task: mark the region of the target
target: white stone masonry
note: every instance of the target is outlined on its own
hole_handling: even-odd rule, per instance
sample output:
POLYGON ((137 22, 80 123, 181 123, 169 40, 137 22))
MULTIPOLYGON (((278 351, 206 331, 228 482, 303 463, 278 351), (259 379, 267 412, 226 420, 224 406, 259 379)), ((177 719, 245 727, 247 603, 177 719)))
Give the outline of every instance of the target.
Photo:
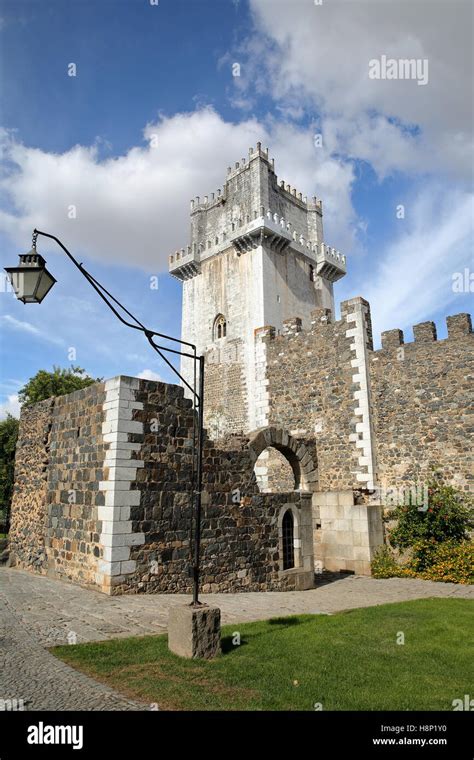
POLYGON ((129 433, 143 433, 143 423, 132 419, 133 410, 143 408, 143 404, 135 400, 136 391, 139 387, 139 379, 119 376, 105 382, 106 399, 103 406, 105 417, 102 427, 103 441, 109 445, 105 455, 104 469, 107 476, 104 481, 99 482, 99 490, 105 493, 105 505, 98 508, 98 518, 102 523, 102 532, 100 536, 100 543, 103 547, 103 557, 98 564, 97 583, 105 591, 110 591, 113 583, 136 570, 136 562, 130 559, 130 546, 144 544, 145 537, 143 533, 132 533, 132 522, 130 518, 131 507, 140 505, 140 490, 131 490, 131 484, 136 480, 137 470, 144 466, 144 462, 136 457, 136 452, 140 450, 142 444, 129 442, 129 433))
POLYGON ((361 419, 356 425, 356 432, 349 435, 349 439, 359 451, 356 479, 368 489, 374 489, 375 473, 375 457, 373 443, 373 434, 371 422, 370 389, 368 378, 368 359, 366 313, 366 307, 361 303, 356 303, 354 311, 346 315, 346 321, 354 326, 346 330, 346 337, 351 338, 350 348, 354 353, 354 357, 351 361, 351 365, 354 371, 352 378, 354 384, 357 384, 358 388, 354 393, 354 414, 361 419))

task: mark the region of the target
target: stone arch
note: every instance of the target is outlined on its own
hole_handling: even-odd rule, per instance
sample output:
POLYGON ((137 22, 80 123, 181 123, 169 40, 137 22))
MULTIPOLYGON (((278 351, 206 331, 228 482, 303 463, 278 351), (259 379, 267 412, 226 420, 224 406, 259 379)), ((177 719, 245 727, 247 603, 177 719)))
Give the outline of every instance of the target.
POLYGON ((295 490, 312 491, 317 490, 318 480, 318 475, 315 449, 311 452, 308 442, 304 442, 292 436, 282 429, 273 426, 255 431, 249 436, 249 449, 254 464, 262 452, 268 447, 272 447, 282 453, 291 465, 295 478, 295 490))

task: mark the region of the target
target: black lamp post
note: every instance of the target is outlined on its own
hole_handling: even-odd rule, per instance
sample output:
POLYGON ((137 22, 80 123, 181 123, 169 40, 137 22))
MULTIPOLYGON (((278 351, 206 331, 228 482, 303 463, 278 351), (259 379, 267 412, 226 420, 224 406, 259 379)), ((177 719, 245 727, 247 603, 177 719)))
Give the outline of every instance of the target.
MULTIPOLYGON (((193 394, 193 407, 192 492, 194 499, 194 514, 195 520, 193 566, 193 606, 199 606, 200 550, 201 528, 202 482, 203 438, 204 434, 203 415, 204 387, 204 357, 197 355, 195 345, 179 339, 148 329, 129 311, 77 261, 58 238, 53 235, 34 229, 32 248, 29 253, 20 255, 19 267, 5 267, 16 297, 24 303, 41 303, 56 281, 46 268, 44 258, 36 251, 36 240, 39 235, 49 238, 55 241, 115 315, 123 324, 144 334, 152 347, 193 394), (163 351, 192 359, 194 363, 194 381, 192 386, 187 382, 163 353, 163 351), (155 342, 156 336, 187 347, 190 351, 183 351, 160 345, 155 342), (118 310, 127 315, 132 321, 126 320, 118 310), (199 373, 199 389, 197 389, 197 369, 199 373), (198 428, 196 444, 196 408, 198 428)), ((191 529, 190 550, 193 543, 191 529)))

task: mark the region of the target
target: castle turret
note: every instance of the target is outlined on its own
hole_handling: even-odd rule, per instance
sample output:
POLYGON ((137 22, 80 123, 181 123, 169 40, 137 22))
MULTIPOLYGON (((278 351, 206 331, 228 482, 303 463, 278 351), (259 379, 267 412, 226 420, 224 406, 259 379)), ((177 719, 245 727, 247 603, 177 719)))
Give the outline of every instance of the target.
MULTIPOLYGON (((206 354, 206 420, 214 436, 229 432, 247 432, 256 428, 258 400, 255 395, 257 374, 261 371, 261 359, 255 354, 254 331, 271 323, 279 333, 285 320, 298 315, 304 329, 311 325, 311 312, 316 308, 323 308, 334 314, 333 283, 346 274, 345 257, 324 243, 322 201, 314 197, 309 201, 298 190, 276 176, 273 160, 259 142, 256 148, 250 148, 247 156, 229 167, 223 187, 202 199, 198 197, 191 201, 191 244, 170 257, 170 274, 183 282, 182 337, 196 344, 198 352, 206 354)), ((191 379, 193 370, 189 360, 183 359, 182 376, 191 379)))

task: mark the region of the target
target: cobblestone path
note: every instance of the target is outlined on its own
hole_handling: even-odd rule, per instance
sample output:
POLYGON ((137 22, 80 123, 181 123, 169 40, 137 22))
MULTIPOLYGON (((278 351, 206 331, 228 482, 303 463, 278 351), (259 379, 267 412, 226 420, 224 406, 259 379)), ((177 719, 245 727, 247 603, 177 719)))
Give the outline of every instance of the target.
MULTIPOLYGON (((140 705, 72 669, 49 653, 45 648, 54 645, 165 632, 170 606, 189 602, 190 598, 180 595, 132 595, 111 597, 64 582, 9 568, 0 568, 0 699, 24 699, 28 709, 55 710, 123 710, 148 709, 148 705, 140 705)), ((281 616, 306 613, 321 614, 391 602, 430 597, 453 597, 474 599, 474 588, 465 586, 410 579, 377 580, 361 576, 337 576, 330 579, 320 579, 316 588, 308 591, 203 595, 202 600, 220 606, 224 625, 281 616)))

